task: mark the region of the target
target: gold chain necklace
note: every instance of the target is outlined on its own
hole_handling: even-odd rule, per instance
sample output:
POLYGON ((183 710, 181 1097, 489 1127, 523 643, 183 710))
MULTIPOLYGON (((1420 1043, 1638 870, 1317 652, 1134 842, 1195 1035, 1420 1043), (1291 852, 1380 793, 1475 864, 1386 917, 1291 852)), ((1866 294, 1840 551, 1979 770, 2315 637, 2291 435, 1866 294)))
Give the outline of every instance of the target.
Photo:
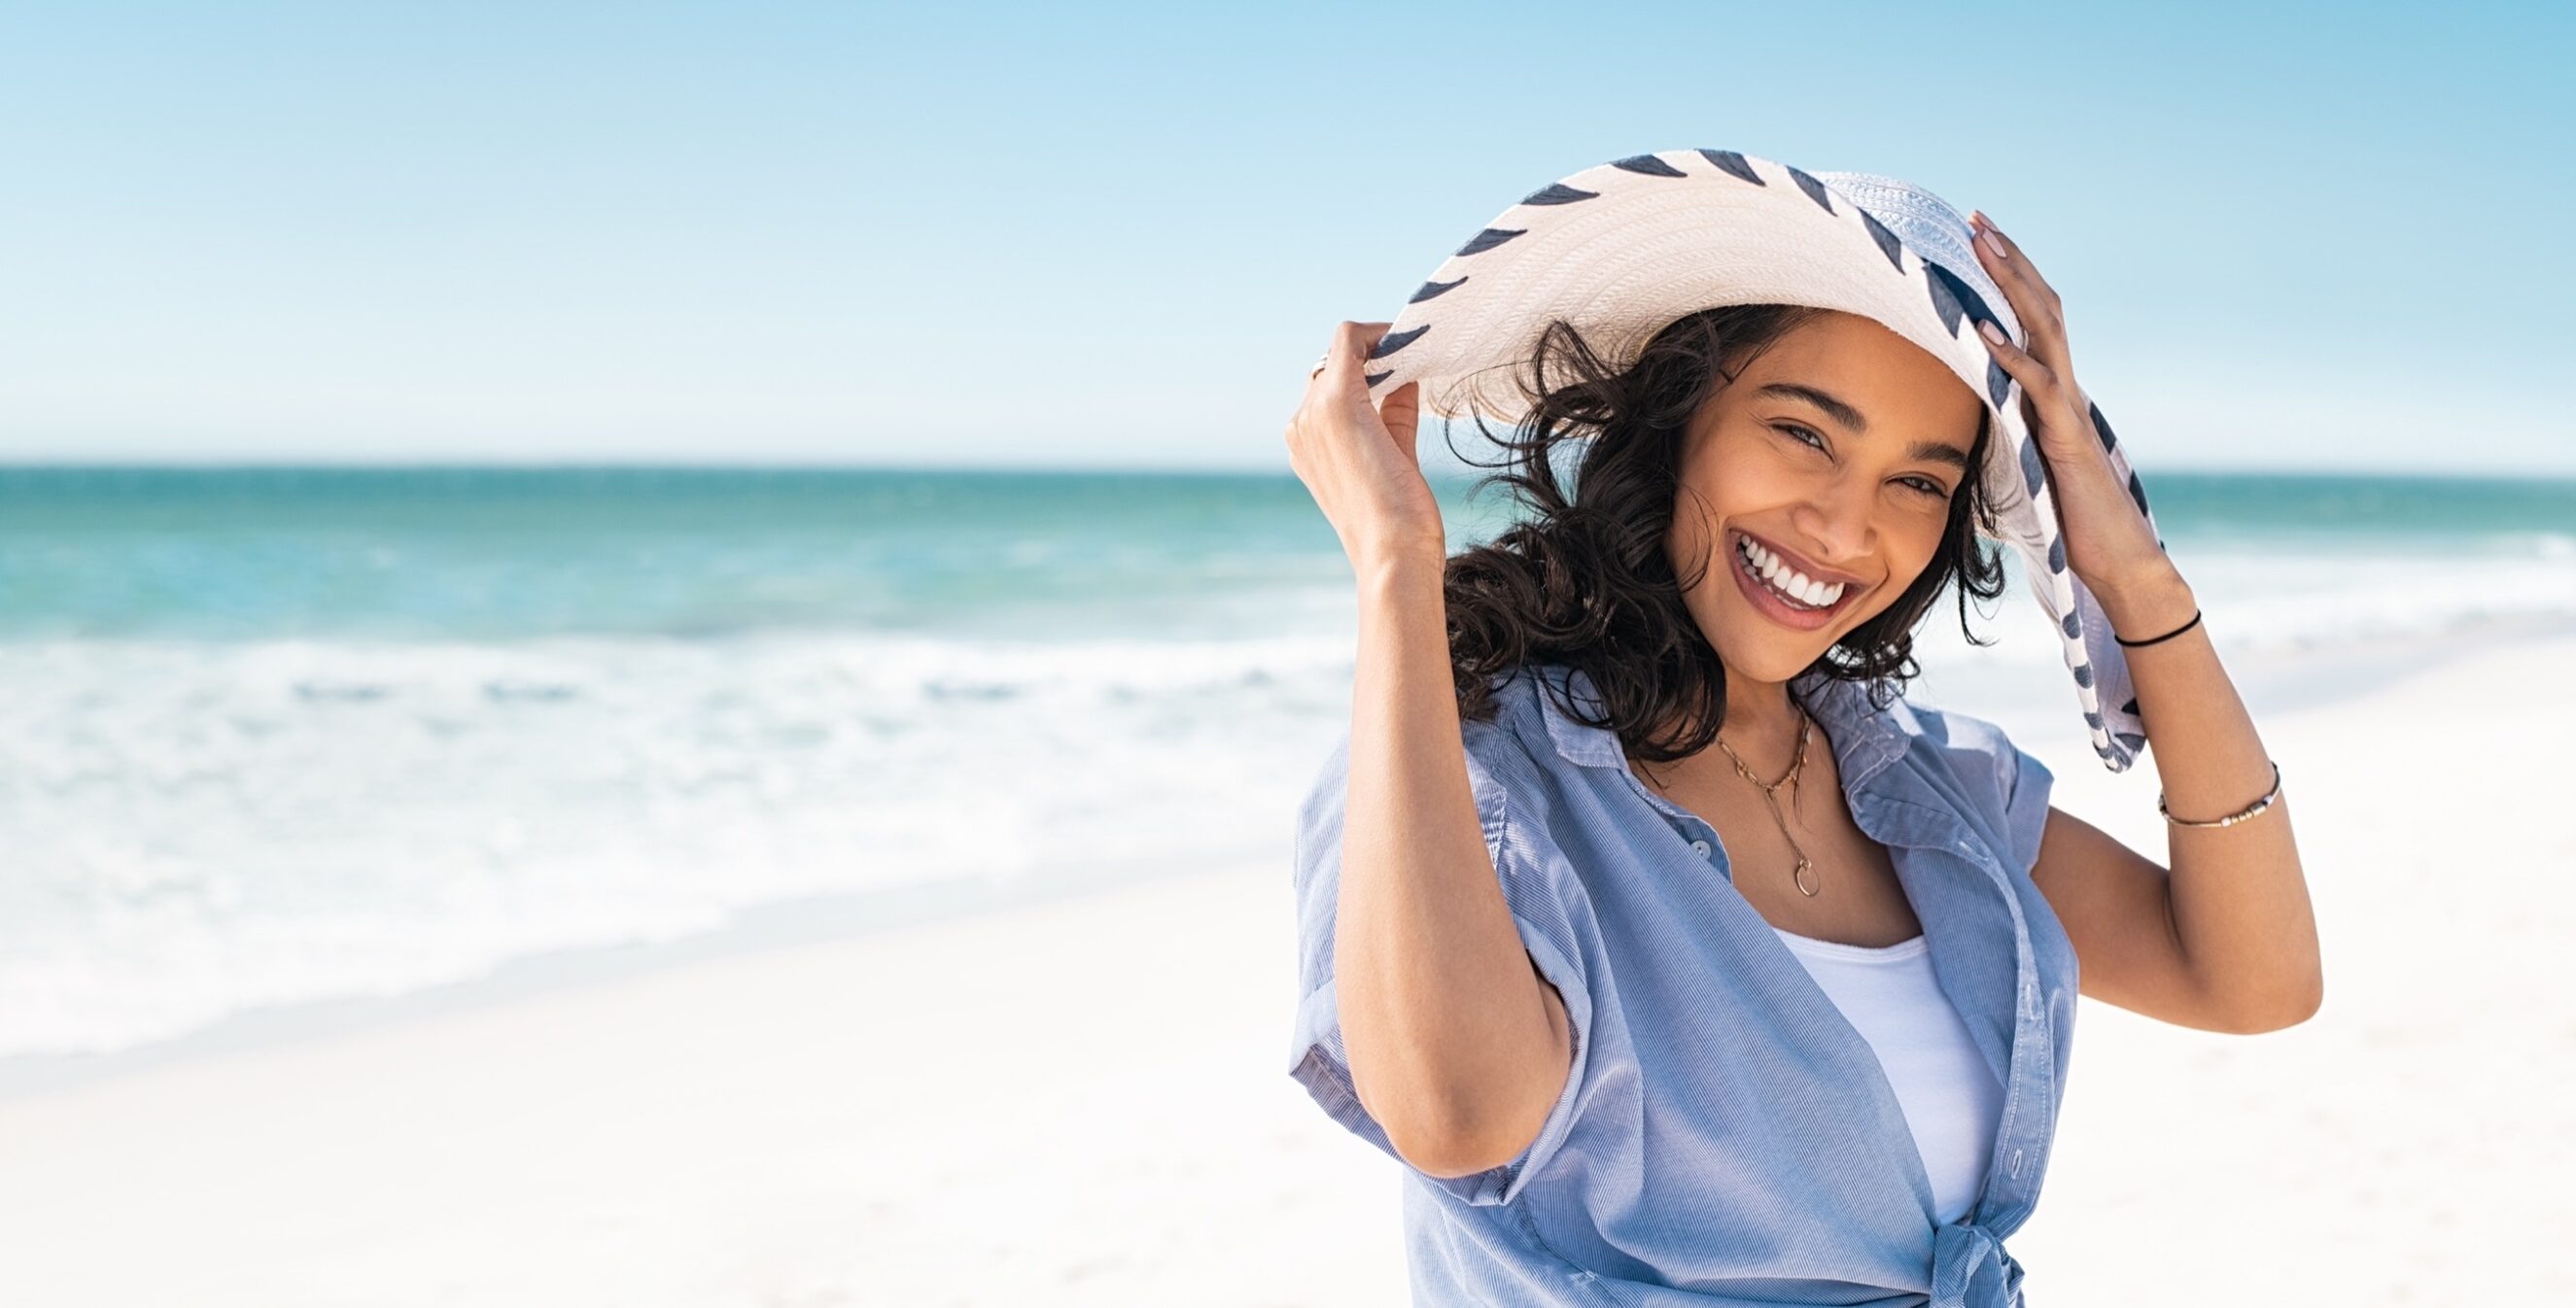
POLYGON ((1795 783, 1803 766, 1813 720, 1801 710, 1801 727, 1796 757, 1786 775, 1779 782, 1765 783, 1757 778, 1720 736, 1717 741, 1742 776, 1762 790, 1775 822, 1797 856, 1792 879, 1803 894, 1814 898, 1821 889, 1809 887, 1812 863, 1791 835, 1776 799, 1777 787, 1795 783))

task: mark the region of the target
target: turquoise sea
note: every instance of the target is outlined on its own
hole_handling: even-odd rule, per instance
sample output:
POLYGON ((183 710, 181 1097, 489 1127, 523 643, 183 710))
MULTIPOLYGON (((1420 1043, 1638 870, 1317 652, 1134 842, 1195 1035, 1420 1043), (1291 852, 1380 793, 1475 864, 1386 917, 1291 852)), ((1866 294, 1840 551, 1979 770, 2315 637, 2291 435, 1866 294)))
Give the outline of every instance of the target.
MULTIPOLYGON (((965 881, 1003 888, 1286 860, 1293 802, 1343 722, 1353 661, 1350 578, 1333 533, 1291 475, 628 468, 0 468, 0 924, 0 1065, 11 1056, 99 1053, 164 1040, 258 1006, 399 993, 473 977, 513 957, 710 932, 761 906, 965 881)), ((2576 628, 2576 481, 2143 472, 2167 545, 2195 583, 2222 651, 2274 670, 2422 641, 2576 628)), ((1977 628, 1996 647, 1969 649, 1947 604, 1923 639, 1921 698, 2065 731, 2063 758, 2082 766, 2072 691, 2035 603, 2017 587, 1977 628)), ((1460 545, 1508 519, 1497 492, 1471 502, 1460 482, 1444 489, 1460 545)))

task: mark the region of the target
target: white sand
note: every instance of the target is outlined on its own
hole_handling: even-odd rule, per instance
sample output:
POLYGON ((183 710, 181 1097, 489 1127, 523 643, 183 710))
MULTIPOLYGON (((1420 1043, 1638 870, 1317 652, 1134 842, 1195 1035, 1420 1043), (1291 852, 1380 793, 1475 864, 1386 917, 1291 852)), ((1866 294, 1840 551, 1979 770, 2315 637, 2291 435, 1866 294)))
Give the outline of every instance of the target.
MULTIPOLYGON (((0 1305, 246 1305, 1405 1304, 1395 1166, 1326 1120, 1285 1074, 1295 946, 1284 851, 1276 862, 941 922, 678 963, 177 1059, 0 1101, 0 1305)), ((2010 1242, 2041 1305, 2576 1303, 2562 1242, 2576 1227, 2576 986, 2559 970, 2576 954, 2576 823, 2570 820, 2576 704, 2503 693, 2576 671, 2576 640, 2483 650, 2337 708, 2265 715, 2262 728, 2285 773, 2325 938, 2329 998, 2311 1024, 2260 1038, 2166 1028, 2088 999, 2081 1007, 2070 1103, 2038 1216, 2010 1242)), ((2161 858, 2151 773, 2117 777, 2061 754, 2058 802, 2161 858)))

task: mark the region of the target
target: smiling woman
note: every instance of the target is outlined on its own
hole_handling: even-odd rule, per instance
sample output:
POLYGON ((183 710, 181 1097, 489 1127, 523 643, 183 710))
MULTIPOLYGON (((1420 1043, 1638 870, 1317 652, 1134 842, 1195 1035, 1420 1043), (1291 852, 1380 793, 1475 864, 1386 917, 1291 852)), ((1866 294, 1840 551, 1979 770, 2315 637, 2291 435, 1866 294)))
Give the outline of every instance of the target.
POLYGON ((1394 323, 1342 323, 1287 432, 1293 465, 1343 539, 1361 586, 1351 733, 1319 770, 1297 818, 1300 997, 1288 1070, 1334 1120, 1404 1164, 1417 1297, 1512 1304, 1927 1302, 1934 1308, 2019 1308, 2021 1268, 2001 1244, 2034 1210, 2065 1092, 2078 988, 2164 1020, 2215 1031, 2273 1030, 2315 1011, 2315 937, 2277 795, 2223 812, 2262 754, 2098 411, 2072 382, 2058 307, 2025 258, 1918 188, 1707 150, 1633 156, 1534 191, 1443 262, 1394 323), (2145 745, 2144 714, 2159 716, 2160 767, 2206 768, 2211 781, 2175 794, 2174 874, 2051 804, 2052 772, 1989 721, 1907 700, 1916 627, 1955 581, 1961 607, 2002 594, 2005 570, 1984 537, 2019 547, 2066 655, 2094 750, 2116 772, 2145 745), (1420 411, 1474 414, 1525 517, 1454 558, 1413 450, 1420 411), (2133 691, 2123 650, 2144 650, 2133 691))

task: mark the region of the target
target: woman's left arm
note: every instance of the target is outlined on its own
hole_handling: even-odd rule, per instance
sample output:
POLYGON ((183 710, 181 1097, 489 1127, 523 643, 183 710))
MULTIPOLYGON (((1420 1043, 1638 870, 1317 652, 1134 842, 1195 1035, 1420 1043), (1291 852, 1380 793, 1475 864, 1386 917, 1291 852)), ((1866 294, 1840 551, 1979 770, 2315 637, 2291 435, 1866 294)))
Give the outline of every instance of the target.
MULTIPOLYGON (((2275 768, 2202 623, 2166 640, 2124 650, 2170 815, 2164 912, 2191 989, 2239 1031, 2276 1029, 2312 1016, 2322 1003, 2322 951, 2290 820, 2287 790, 2257 816, 2228 826, 2188 826, 2239 812, 2273 789, 2275 768)), ((1990 351, 2023 387, 2025 412, 2041 445, 2066 544, 2068 566, 2095 596, 2118 636, 2134 641, 2159 636, 2188 624, 2199 610, 2193 594, 2109 464, 2088 401, 2074 379, 2060 302, 2020 249, 1977 213, 1979 256, 2009 298, 2031 343, 2028 352, 1987 333, 1990 351)), ((2105 837, 2048 841, 2056 849, 2110 846, 2134 859, 2139 857, 2105 837)))

